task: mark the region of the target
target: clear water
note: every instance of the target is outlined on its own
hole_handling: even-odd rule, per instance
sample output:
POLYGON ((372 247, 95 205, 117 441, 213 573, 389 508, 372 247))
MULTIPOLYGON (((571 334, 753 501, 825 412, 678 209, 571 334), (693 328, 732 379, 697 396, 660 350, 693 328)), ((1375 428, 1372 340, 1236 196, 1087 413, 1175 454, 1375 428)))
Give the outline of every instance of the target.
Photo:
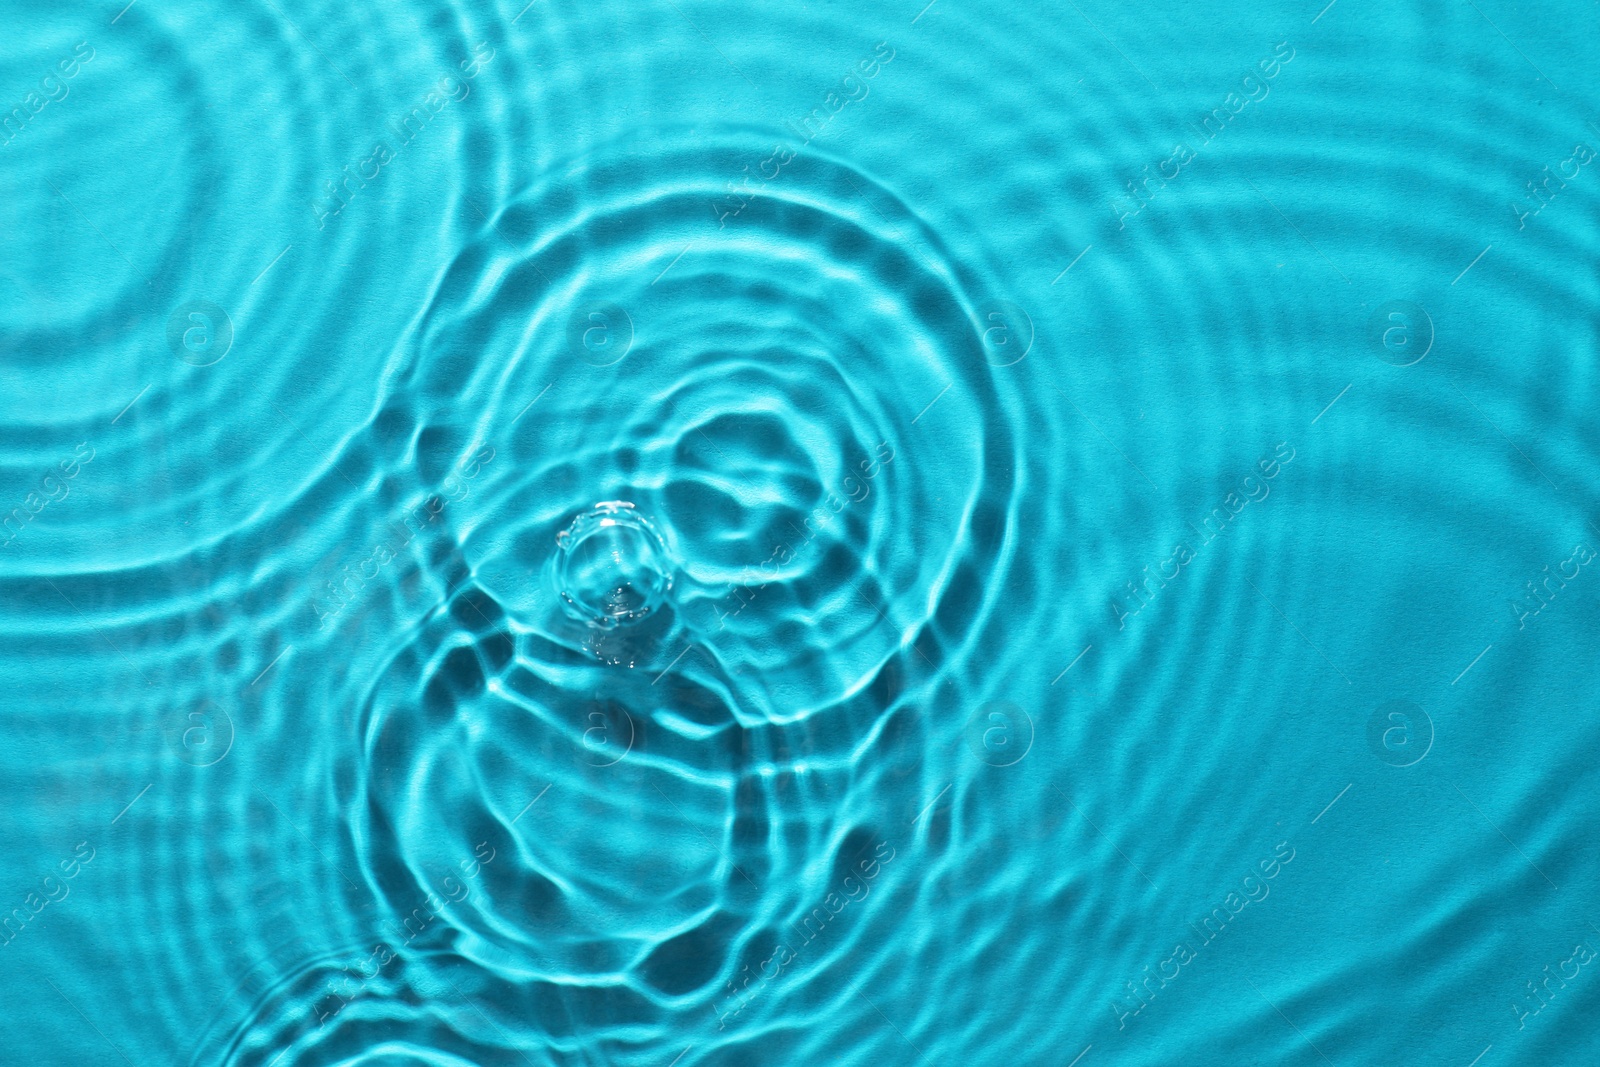
POLYGON ((0 21, 0 678, 4 691, 0 1063, 222 1065, 884 1065, 1591 1064, 1600 1060, 1600 858, 1596 854, 1597 452, 1600 16, 1592 3, 1003 4, 390 0, 5 4, 0 21))

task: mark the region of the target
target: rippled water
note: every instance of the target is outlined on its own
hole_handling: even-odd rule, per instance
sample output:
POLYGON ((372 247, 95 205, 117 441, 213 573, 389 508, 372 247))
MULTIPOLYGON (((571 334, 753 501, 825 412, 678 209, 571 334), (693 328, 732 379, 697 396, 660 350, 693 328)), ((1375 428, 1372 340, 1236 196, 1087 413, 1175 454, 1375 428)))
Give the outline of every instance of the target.
POLYGON ((0 1063, 273 1065, 1216 1064, 1592 1064, 1600 1053, 1600 860, 1594 855, 1600 346, 1600 23, 1589 3, 1171 5, 644 3, 114 3, 3 6, 0 67, 0 674, 6 688, 0 982, 10 1008, 0 1063))

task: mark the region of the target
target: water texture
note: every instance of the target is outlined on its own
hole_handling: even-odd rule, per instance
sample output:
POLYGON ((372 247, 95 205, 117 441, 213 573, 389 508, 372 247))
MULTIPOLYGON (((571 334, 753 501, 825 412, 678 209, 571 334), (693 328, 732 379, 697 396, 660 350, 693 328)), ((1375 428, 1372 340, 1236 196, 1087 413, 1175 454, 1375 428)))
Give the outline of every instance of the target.
POLYGON ((1137 5, 942 0, 882 3, 208 0, 0 5, 0 773, 0 990, 8 1007, 0 1063, 327 1067, 882 1065, 1592 1064, 1600 1061, 1600 853, 1595 852, 1600 524, 1600 12, 1578 0, 1137 5))

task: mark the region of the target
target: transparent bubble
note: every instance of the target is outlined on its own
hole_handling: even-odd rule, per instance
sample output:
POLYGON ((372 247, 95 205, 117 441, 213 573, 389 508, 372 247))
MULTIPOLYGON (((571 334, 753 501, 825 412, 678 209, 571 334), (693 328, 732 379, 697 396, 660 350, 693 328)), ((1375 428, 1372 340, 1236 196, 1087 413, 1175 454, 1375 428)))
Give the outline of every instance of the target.
POLYGON ((665 542, 657 530, 630 502, 602 502, 579 516, 557 537, 558 551, 554 566, 554 581, 568 616, 608 629, 634 624, 656 613, 665 604, 672 587, 674 570, 665 542))

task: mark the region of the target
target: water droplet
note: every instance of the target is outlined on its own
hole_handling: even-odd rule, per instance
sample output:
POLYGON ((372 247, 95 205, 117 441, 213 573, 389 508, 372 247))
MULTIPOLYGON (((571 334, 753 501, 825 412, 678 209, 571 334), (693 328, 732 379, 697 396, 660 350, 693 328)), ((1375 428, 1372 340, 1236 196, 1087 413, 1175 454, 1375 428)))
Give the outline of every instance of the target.
POLYGON ((554 580, 568 616, 608 629, 634 624, 652 615, 664 605, 673 585, 674 569, 665 541, 653 525, 629 502, 606 501, 577 516, 557 538, 558 554, 554 563, 554 580))

